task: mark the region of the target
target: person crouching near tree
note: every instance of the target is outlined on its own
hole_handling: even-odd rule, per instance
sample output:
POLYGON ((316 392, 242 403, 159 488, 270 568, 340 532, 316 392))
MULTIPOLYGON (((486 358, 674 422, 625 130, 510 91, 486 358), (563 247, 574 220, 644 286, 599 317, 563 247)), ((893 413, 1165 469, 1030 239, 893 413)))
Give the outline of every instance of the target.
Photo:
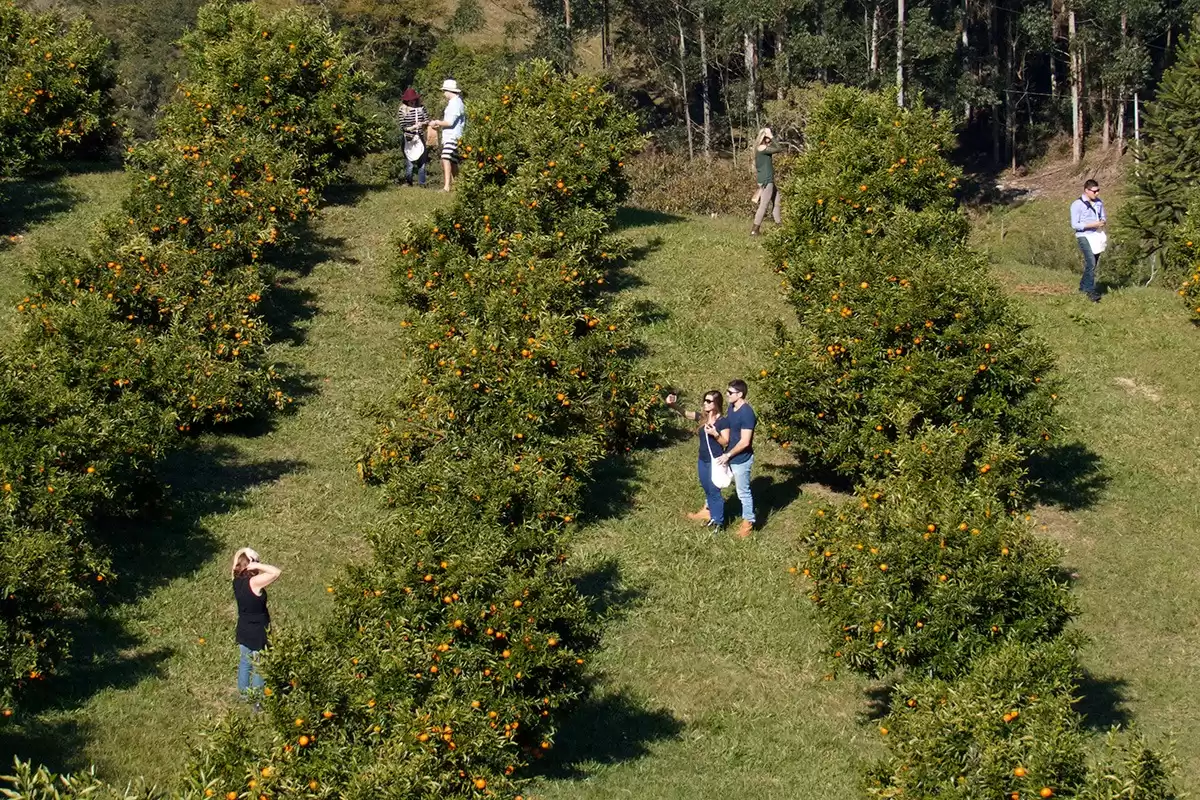
POLYGON ((237 689, 242 698, 249 699, 250 691, 261 692, 265 682, 257 667, 258 655, 266 648, 270 621, 267 600, 266 587, 280 577, 281 569, 261 562, 257 553, 252 548, 240 548, 235 555, 232 568, 232 584, 238 612, 236 635, 240 656, 237 678, 237 689))
POLYGON ((729 440, 729 422, 722 416, 724 408, 723 399, 719 390, 710 390, 704 394, 702 411, 684 411, 678 404, 677 394, 672 393, 667 395, 666 404, 677 414, 701 424, 698 433, 700 441, 697 469, 700 483, 706 498, 705 506, 699 511, 687 514, 689 519, 705 522, 714 533, 723 529, 725 513, 722 490, 713 483, 712 472, 712 462, 724 454, 729 440))

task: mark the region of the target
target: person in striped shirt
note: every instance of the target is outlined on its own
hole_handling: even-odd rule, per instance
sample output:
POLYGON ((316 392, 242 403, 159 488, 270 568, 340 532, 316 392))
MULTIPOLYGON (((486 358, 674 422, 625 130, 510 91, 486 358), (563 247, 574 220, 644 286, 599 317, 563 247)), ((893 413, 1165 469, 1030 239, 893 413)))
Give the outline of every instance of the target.
POLYGON ((414 168, 417 172, 418 185, 423 188, 426 183, 426 167, 428 160, 428 155, 424 145, 425 130, 430 121, 430 117, 422 102, 420 95, 411 86, 402 95, 402 104, 399 109, 398 114, 403 135, 406 166, 405 180, 408 185, 412 187, 414 168))

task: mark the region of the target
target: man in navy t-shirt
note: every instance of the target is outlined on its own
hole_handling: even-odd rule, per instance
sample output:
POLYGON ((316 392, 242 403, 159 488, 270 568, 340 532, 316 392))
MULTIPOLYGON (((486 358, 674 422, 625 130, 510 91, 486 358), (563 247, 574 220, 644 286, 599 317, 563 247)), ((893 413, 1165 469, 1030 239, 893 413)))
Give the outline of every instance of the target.
POLYGON ((747 538, 751 533, 756 521, 750 484, 750 475, 753 462, 753 439, 757 418, 751 406, 746 402, 747 385, 742 379, 730 380, 726 394, 730 405, 726 416, 729 426, 729 447, 725 454, 716 459, 728 465, 732 471, 737 494, 741 503, 743 521, 736 534, 740 538, 747 538))

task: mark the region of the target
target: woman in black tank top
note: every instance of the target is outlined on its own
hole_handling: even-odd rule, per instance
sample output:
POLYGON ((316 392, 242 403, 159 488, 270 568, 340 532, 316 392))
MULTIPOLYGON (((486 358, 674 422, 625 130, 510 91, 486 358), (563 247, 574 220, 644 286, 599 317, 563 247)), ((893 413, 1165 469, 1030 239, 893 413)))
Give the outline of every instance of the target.
POLYGON ((239 694, 248 698, 250 690, 261 691, 264 685, 264 680, 256 668, 257 654, 266 648, 270 617, 267 604, 266 586, 275 581, 281 572, 278 568, 261 562, 256 552, 249 548, 242 548, 235 554, 232 571, 232 585, 238 611, 236 638, 240 654, 237 683, 239 694))

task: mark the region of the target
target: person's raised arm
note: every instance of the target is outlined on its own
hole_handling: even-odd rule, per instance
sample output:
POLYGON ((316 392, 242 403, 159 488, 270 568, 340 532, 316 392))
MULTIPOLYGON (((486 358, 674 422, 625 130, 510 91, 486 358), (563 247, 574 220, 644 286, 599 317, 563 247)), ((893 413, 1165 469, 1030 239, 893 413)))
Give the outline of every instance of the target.
POLYGON ((250 587, 255 594, 259 594, 262 590, 279 578, 281 574, 281 570, 277 567, 260 562, 256 562, 250 567, 258 570, 258 573, 252 576, 249 581, 250 587))
POLYGON ((690 420, 699 420, 700 416, 699 412, 685 411, 678 403, 678 399, 676 393, 669 393, 666 398, 665 403, 672 411, 678 415, 690 420))

